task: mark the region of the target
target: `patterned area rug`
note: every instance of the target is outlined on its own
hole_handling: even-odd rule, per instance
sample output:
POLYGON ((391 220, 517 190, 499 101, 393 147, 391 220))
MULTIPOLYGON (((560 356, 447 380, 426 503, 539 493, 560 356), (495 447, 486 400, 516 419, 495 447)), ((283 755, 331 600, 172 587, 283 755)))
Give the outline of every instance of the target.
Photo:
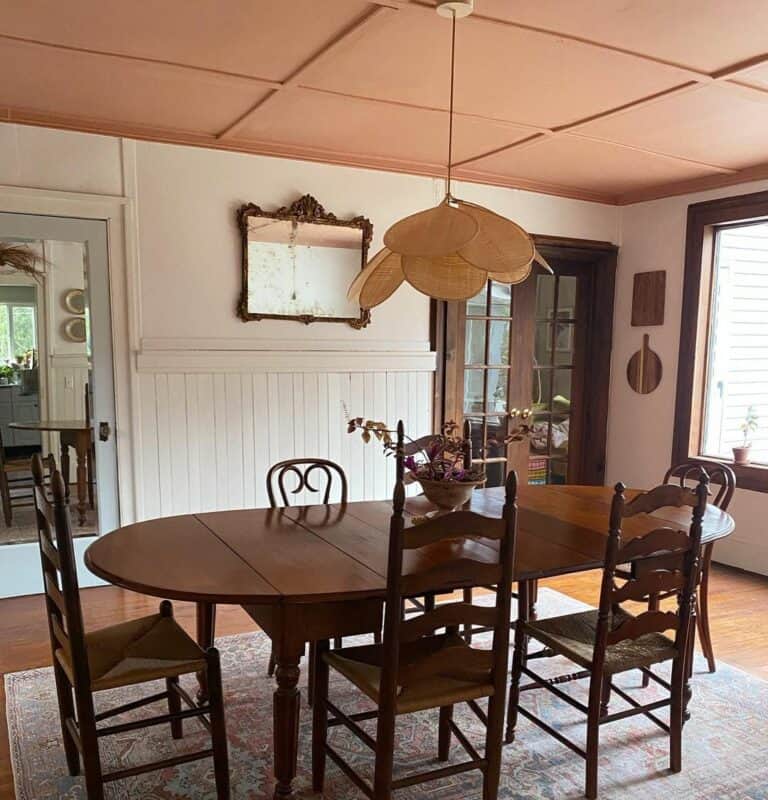
MULTIPOLYGON (((606 800, 670 797, 681 800, 764 800, 768 797, 768 684, 722 663, 713 676, 698 662, 693 687, 692 717, 684 732, 684 772, 676 776, 668 773, 668 740, 660 730, 641 716, 617 722, 601 729, 600 797, 606 800)), ((272 797, 271 710, 272 684, 265 674, 270 648, 266 636, 256 633, 219 639, 223 663, 233 800, 265 800, 272 797)), ((61 743, 52 670, 45 668, 6 676, 7 710, 17 800, 85 800, 83 781, 68 777, 61 743)), ((504 800, 562 800, 583 797, 584 761, 522 718, 515 743, 505 747, 500 796, 504 800)), ((203 761, 110 784, 105 792, 108 800, 207 800, 215 798, 211 761, 203 761)), ((207 747, 207 737, 195 723, 186 722, 184 739, 174 743, 165 726, 102 739, 102 758, 107 769, 122 768, 176 752, 207 747)), ((400 718, 396 756, 396 775, 436 765, 436 711, 400 718)), ((471 773, 396 793, 403 800, 432 797, 444 800, 482 798, 480 773, 471 773)), ((580 715, 547 693, 532 692, 523 700, 573 738, 583 741, 584 729, 580 715)), ((311 715, 302 699, 298 774, 295 784, 297 798, 318 797, 311 792, 311 715)), ((336 748, 370 775, 373 761, 365 747, 341 728, 331 733, 336 748)), ((329 761, 324 798, 339 800, 363 797, 329 761)), ((542 590, 539 607, 542 618, 584 607, 551 590, 542 590)), ((353 689, 337 676, 330 695, 343 708, 367 708, 353 689)), ((483 730, 470 711, 457 707, 457 721, 474 742, 482 744, 483 730)), ((138 697, 135 689, 101 693, 99 709, 138 697)), ((639 690, 639 674, 627 673, 619 683, 651 698, 656 689, 639 690)), ((583 685, 570 684, 568 690, 585 700, 583 685)), ((454 743, 451 760, 463 760, 464 752, 454 743)), ((568 662, 560 663, 559 672, 572 671, 568 662)), ((613 700, 612 711, 624 707, 621 700, 613 700)))

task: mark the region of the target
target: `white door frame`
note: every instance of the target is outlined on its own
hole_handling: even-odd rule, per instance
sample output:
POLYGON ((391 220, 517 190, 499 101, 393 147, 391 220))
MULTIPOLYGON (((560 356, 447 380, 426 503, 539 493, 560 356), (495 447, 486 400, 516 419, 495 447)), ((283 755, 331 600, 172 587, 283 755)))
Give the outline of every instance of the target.
MULTIPOLYGON (((118 484, 121 524, 127 524, 136 520, 136 509, 141 506, 135 492, 140 486, 136 473, 138 462, 134 432, 138 430, 136 407, 137 378, 132 359, 138 348, 138 280, 135 211, 132 199, 122 196, 88 194, 24 188, 0 185, 0 211, 6 212, 81 218, 106 221, 113 348, 118 484)), ((126 169, 127 177, 136 173, 126 169)))

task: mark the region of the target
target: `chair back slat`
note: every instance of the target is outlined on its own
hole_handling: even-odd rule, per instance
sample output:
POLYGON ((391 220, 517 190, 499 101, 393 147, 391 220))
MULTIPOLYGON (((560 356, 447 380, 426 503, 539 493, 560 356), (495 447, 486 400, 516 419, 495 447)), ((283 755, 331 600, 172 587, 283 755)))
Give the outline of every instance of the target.
POLYGON ((680 622, 677 612, 673 611, 648 611, 636 617, 630 618, 620 624, 608 633, 607 642, 609 646, 627 640, 634 640, 642 636, 653 633, 663 633, 669 630, 678 630, 680 622))
POLYGON ((457 558, 419 572, 404 575, 401 579, 401 590, 405 596, 412 596, 442 589, 459 588, 490 585, 495 585, 501 579, 502 569, 500 565, 483 563, 473 559, 465 558, 457 558))
POLYGON ((53 569, 60 571, 61 567, 61 563, 58 551, 49 536, 48 533, 40 532, 40 546, 43 554, 50 564, 53 569))
POLYGON ((671 484, 662 484, 650 490, 639 495, 629 502, 625 502, 622 513, 623 517, 630 517, 642 513, 651 513, 662 508, 671 507, 695 506, 697 502, 697 495, 689 489, 671 484))
POLYGON ((658 486, 626 502, 623 484, 616 484, 611 510, 593 659, 594 670, 600 671, 605 661, 606 649, 623 641, 638 639, 646 635, 674 631, 674 647, 679 657, 684 657, 687 650, 695 603, 695 593, 699 570, 703 518, 706 510, 709 488, 708 475, 700 469, 696 489, 668 484, 658 486), (688 532, 671 528, 657 528, 622 545, 621 528, 624 519, 643 514, 651 514, 665 507, 691 507, 691 523, 688 532), (659 590, 663 592, 677 592, 677 608, 673 611, 647 610, 635 616, 624 614, 621 604, 627 601, 645 601, 659 590), (628 562, 647 564, 647 568, 639 572, 634 570, 629 577, 618 566, 628 562), (618 586, 617 579, 627 581, 618 586))
POLYGON ((666 472, 663 483, 668 484, 674 481, 681 486, 689 486, 697 482, 702 469, 706 472, 710 480, 710 488, 713 484, 719 486, 718 490, 712 495, 710 502, 725 512, 728 509, 736 488, 736 477, 732 468, 728 465, 720 462, 708 460, 686 461, 673 466, 666 472))
POLYGON ((629 562, 639 558, 666 555, 664 554, 681 553, 687 551, 691 545, 690 537, 686 532, 665 527, 656 529, 648 533, 633 539, 619 549, 617 556, 619 563, 629 562))
POLYGON ((270 507, 275 508, 280 506, 274 489, 278 490, 282 506, 291 506, 289 495, 297 495, 304 491, 315 493, 321 496, 321 504, 328 504, 334 484, 338 481, 340 488, 340 502, 345 505, 348 500, 348 485, 346 476, 341 466, 330 460, 318 458, 298 458, 281 461, 275 464, 268 471, 266 482, 270 507), (294 484, 292 489, 287 486, 288 482, 294 484))
POLYGON ((447 513, 406 529, 404 518, 405 491, 404 482, 405 437, 403 423, 397 427, 396 478, 390 527, 387 591, 383 640, 383 657, 380 688, 380 714, 393 714, 398 693, 411 682, 443 677, 480 681, 494 687, 494 695, 503 698, 506 690, 510 611, 517 515, 516 499, 517 477, 510 471, 506 484, 506 497, 502 519, 489 518, 463 511, 447 513), (498 586, 493 606, 476 606, 470 602, 446 604, 404 621, 401 603, 409 596, 437 593, 459 587, 485 586, 491 584, 498 586), (467 646, 458 637, 458 630, 465 625, 480 625, 493 629, 493 644, 491 650, 467 646), (401 645, 410 645, 406 659, 401 659, 401 645), (404 554, 408 554, 407 570, 404 566, 404 554), (417 572, 413 567, 414 562, 422 566, 417 572), (472 558, 479 550, 483 551, 478 558, 472 558), (454 555, 445 559, 446 550, 454 555), (486 547, 482 539, 491 540, 486 547))
POLYGON ((444 604, 415 618, 402 622, 400 630, 400 638, 402 642, 413 641, 430 634, 442 628, 455 627, 468 624, 489 628, 493 626, 496 620, 497 613, 495 608, 476 605, 469 603, 458 602, 444 604))
POLYGON ((77 564, 74 551, 71 522, 64 481, 51 455, 47 460, 50 469, 49 496, 45 486, 42 460, 37 453, 32 460, 32 469, 39 545, 51 644, 54 661, 66 665, 76 693, 90 693, 90 678, 77 573, 77 564))
POLYGON ((640 577, 626 581, 622 586, 614 588, 612 595, 612 602, 617 605, 628 601, 647 602, 649 597, 683 590, 685 583, 685 576, 682 570, 657 569, 645 571, 640 577))
POLYGON ((499 540, 503 539, 506 533, 506 527, 504 521, 500 519, 492 519, 471 511, 460 510, 424 521, 405 531, 403 537, 403 546, 406 550, 422 547, 455 536, 464 539, 484 539, 499 540))

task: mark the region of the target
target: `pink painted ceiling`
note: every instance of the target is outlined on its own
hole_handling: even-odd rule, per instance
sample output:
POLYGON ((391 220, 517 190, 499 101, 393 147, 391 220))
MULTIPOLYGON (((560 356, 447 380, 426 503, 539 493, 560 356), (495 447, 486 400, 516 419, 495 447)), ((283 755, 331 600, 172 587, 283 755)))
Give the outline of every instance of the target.
MULTIPOLYGON (((446 165, 450 23, 434 14, 434 0, 289 0, 262 3, 246 0, 146 0, 137 4, 114 0, 29 0, 6 4, 0 19, 0 120, 442 176, 446 165)), ((620 204, 768 176, 768 4, 763 0, 603 0, 589 3, 570 0, 475 0, 476 14, 457 24, 456 126, 454 148, 457 178, 620 204)))

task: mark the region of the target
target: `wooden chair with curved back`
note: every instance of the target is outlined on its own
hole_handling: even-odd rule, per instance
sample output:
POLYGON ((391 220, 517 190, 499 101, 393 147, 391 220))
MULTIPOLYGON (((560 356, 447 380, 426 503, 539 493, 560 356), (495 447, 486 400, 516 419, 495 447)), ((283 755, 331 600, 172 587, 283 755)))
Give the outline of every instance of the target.
POLYGON ((213 757, 217 799, 230 799, 227 745, 219 657, 215 648, 203 651, 174 620, 171 602, 163 601, 157 614, 86 633, 84 629, 66 488, 61 473, 54 469, 50 482, 50 499, 43 481, 43 463, 38 454, 31 461, 35 485, 34 491, 45 600, 64 748, 68 770, 74 776, 84 773, 87 800, 104 800, 104 783, 205 758, 213 757), (105 773, 99 753, 99 739, 159 724, 169 724, 173 739, 182 739, 184 719, 198 719, 211 734, 211 748, 105 773), (164 679, 165 691, 96 714, 93 693, 164 679), (199 672, 206 673, 210 699, 198 706, 180 686, 179 676, 199 672), (113 717, 160 701, 167 704, 168 713, 113 725, 98 724, 113 717))
POLYGON ((405 495, 403 480, 403 422, 398 425, 397 469, 390 529, 386 607, 383 643, 329 651, 328 642, 319 642, 313 713, 313 789, 323 792, 326 757, 330 757, 363 793, 375 800, 390 800, 393 790, 478 769, 484 774, 483 799, 495 800, 498 794, 509 638, 509 624, 516 527, 516 474, 508 475, 503 516, 495 519, 465 510, 453 511, 406 528, 403 514, 405 495), (470 756, 466 760, 397 779, 393 778, 396 718, 400 715, 439 708, 438 758, 447 763, 453 736, 470 756), (449 588, 489 584, 499 586, 494 607, 458 602, 445 603, 412 618, 403 617, 402 601, 409 596, 444 593, 449 588), (374 782, 370 786, 327 740, 328 727, 343 725, 375 754, 374 782), (377 705, 375 711, 346 714, 328 698, 330 668, 342 675, 377 705), (485 752, 482 757, 452 719, 454 704, 466 702, 486 727, 485 752), (493 649, 474 648, 458 632, 465 624, 489 626, 493 629, 493 649), (377 718, 376 740, 358 725, 359 721, 377 718), (487 543, 494 539, 496 547, 477 546, 477 540, 487 543), (487 712, 476 701, 488 697, 487 712), (448 557, 442 543, 450 541, 448 557), (463 546, 467 555, 455 553, 463 546))
MULTIPOLYGON (((719 462, 704 460, 693 462, 684 462, 669 469, 664 478, 664 483, 678 482, 682 487, 696 481, 701 469, 705 470, 710 480, 710 484, 720 485, 710 502, 724 511, 728 509, 736 489, 736 476, 730 466, 719 462)), ((709 579, 714 543, 708 543, 703 547, 700 582, 697 594, 696 620, 700 643, 708 664, 709 672, 716 672, 716 663, 711 636, 709 617, 709 579)), ((657 607, 659 600, 664 598, 658 598, 654 601, 657 607)))
POLYGON ((519 713, 586 759, 586 798, 597 798, 599 729, 602 725, 642 713, 670 736, 670 771, 682 771, 681 741, 685 707, 689 694, 687 665, 695 615, 695 596, 701 556, 702 522, 708 500, 708 476, 700 469, 696 490, 668 484, 657 487, 626 502, 623 484, 617 484, 611 508, 599 608, 538 621, 528 620, 525 583, 521 588, 520 614, 517 622, 507 725, 507 742, 513 742, 519 713), (544 688, 587 716, 587 745, 584 749, 520 704, 521 692, 544 688), (692 521, 688 531, 661 526, 627 541, 622 540, 623 520, 670 506, 692 508, 692 521), (645 704, 612 683, 613 676, 637 668, 669 692, 668 697, 645 704), (564 656, 582 668, 579 672, 547 678, 531 670, 527 650, 529 638, 534 638, 546 648, 532 657, 564 656), (677 598, 676 610, 647 609, 635 617, 622 606, 627 601, 647 603, 651 595, 670 592, 677 598), (587 706, 559 688, 560 683, 589 678, 589 697, 587 706), (651 665, 672 661, 671 681, 666 681, 649 671, 651 665), (630 704, 630 709, 607 713, 611 691, 630 704), (641 571, 625 573, 620 565, 644 560, 653 567, 641 571), (656 716, 654 710, 670 706, 669 725, 656 716), (521 687, 523 673, 532 681, 521 687))
MULTIPOLYGON (((339 482, 339 502, 343 505, 348 502, 348 482, 343 468, 331 460, 319 458, 294 458, 275 463, 268 471, 266 481, 267 493, 271 509, 281 507, 275 493, 277 487, 283 507, 291 506, 289 494, 296 495, 303 491, 322 495, 321 504, 328 504, 334 487, 334 476, 339 482), (293 476, 296 485, 289 492, 286 488, 286 480, 287 476, 293 476), (316 471, 326 483, 312 483, 311 477, 316 471)), ((315 657, 315 645, 311 642, 309 656, 310 670, 309 699, 311 704, 312 698, 312 676, 314 671, 315 657)), ((269 654, 268 675, 273 677, 276 667, 276 659, 273 651, 269 654)), ((341 637, 334 640, 334 647, 342 647, 341 637)))
POLYGON ((340 465, 328 459, 314 458, 295 458, 278 462, 271 467, 267 473, 266 484, 270 507, 275 508, 280 507, 275 495, 275 482, 284 507, 291 505, 285 483, 288 476, 294 476, 296 484, 289 494, 296 495, 303 491, 320 494, 323 489, 321 504, 328 504, 334 487, 334 476, 339 482, 339 502, 345 504, 348 500, 348 484, 345 472, 340 465), (316 472, 323 476, 321 480, 325 481, 324 486, 312 483, 311 476, 316 472))

